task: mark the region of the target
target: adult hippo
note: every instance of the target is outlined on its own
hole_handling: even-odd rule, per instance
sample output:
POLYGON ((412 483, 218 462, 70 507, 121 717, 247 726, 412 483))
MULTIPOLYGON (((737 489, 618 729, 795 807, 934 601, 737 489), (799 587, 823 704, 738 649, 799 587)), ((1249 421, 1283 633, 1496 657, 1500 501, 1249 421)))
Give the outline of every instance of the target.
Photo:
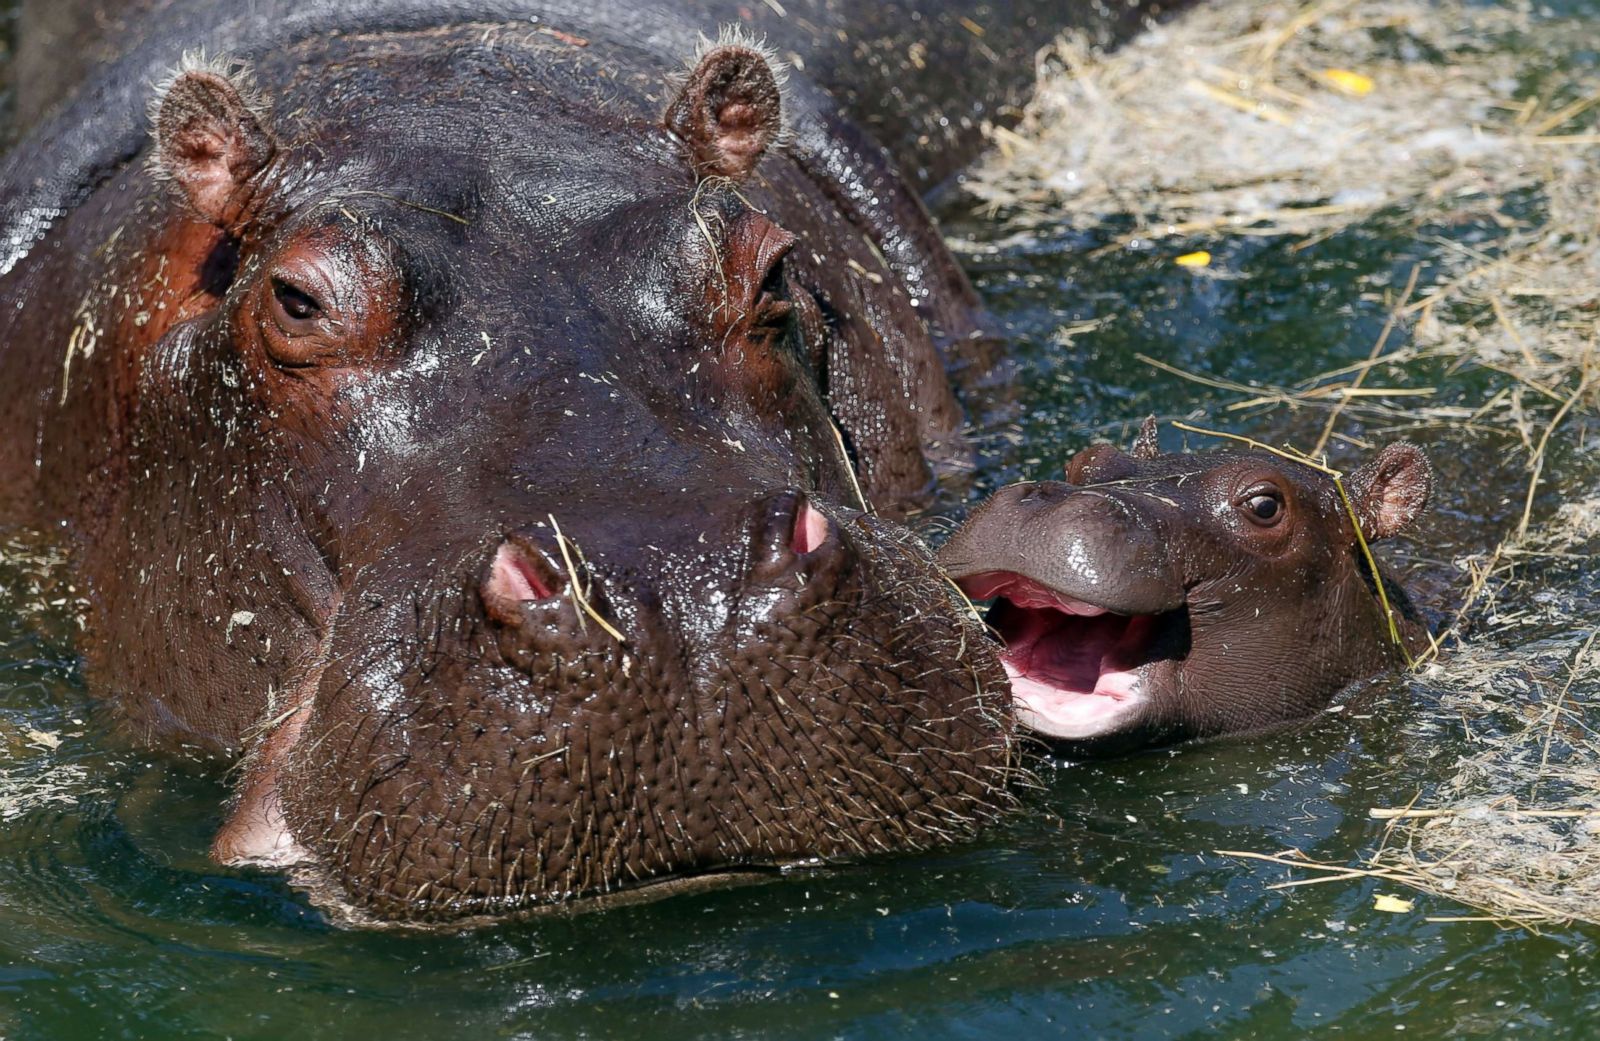
POLYGON ((1020 724, 1072 752, 1104 754, 1192 739, 1258 731, 1307 717, 1325 708, 1338 692, 1429 646, 1427 633, 1405 594, 1389 575, 1374 571, 1357 535, 1357 521, 1367 543, 1391 537, 1412 526, 1430 499, 1433 472, 1424 454, 1412 444, 1392 444, 1347 476, 1344 497, 1328 473, 1259 449, 1171 454, 1159 452, 1154 422, 1147 422, 1129 454, 1099 443, 1071 459, 1064 481, 1007 486, 982 505, 939 551, 939 559, 962 589, 976 600, 995 600, 987 619, 1000 638, 1020 724))
POLYGON ((19 139, 0 172, 0 520, 63 530, 87 600, 85 671, 141 736, 241 754, 236 795, 212 849, 220 861, 289 867, 323 904, 364 920, 457 921, 721 873, 927 846, 963 837, 1003 808, 1012 752, 1004 671, 913 537, 865 507, 896 511, 926 495, 938 463, 963 458, 962 415, 944 368, 965 364, 974 385, 988 374, 975 298, 909 187, 939 180, 972 154, 980 122, 1028 87, 1031 48, 1092 5, 1047 0, 977 7, 597 0, 122 0, 27 4, 20 27, 19 139))

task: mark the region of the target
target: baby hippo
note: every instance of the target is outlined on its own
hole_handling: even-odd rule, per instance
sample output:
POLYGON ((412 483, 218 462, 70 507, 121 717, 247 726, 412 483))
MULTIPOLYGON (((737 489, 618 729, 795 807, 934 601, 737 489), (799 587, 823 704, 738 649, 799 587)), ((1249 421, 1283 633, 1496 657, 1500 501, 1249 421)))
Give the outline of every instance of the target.
MULTIPOLYGON (((1069 461, 1065 481, 1008 485, 980 507, 939 552, 942 566, 973 600, 994 600, 987 620, 1000 637, 1019 722, 1039 734, 1096 755, 1267 728, 1315 714, 1344 688, 1404 660, 1378 597, 1377 582, 1383 581, 1400 640, 1413 655, 1427 646, 1427 632, 1397 584, 1372 573, 1358 543, 1354 526, 1331 476, 1260 449, 1162 455, 1153 420, 1147 420, 1129 455, 1108 444, 1093 445, 1069 461)), ((1430 499, 1433 472, 1421 449, 1397 442, 1343 479, 1351 504, 1368 543, 1394 536, 1414 523, 1430 499)))

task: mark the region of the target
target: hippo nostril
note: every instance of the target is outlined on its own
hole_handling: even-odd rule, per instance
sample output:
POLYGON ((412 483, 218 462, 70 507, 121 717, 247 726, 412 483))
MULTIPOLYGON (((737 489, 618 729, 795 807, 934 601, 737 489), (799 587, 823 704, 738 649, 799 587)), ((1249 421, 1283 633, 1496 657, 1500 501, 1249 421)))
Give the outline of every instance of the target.
POLYGON ((538 536, 516 536, 506 539, 498 548, 480 587, 480 594, 486 611, 494 620, 510 626, 520 626, 524 620, 523 605, 528 602, 549 600, 559 595, 565 587, 566 579, 555 563, 556 550, 553 544, 546 546, 538 536))
POLYGON ((532 562, 514 547, 502 546, 497 555, 492 580, 497 582, 499 590, 508 593, 516 598, 525 600, 549 598, 553 593, 549 579, 540 573, 541 569, 535 568, 532 562))
POLYGON ((815 551, 828 538, 830 522, 827 517, 813 507, 809 502, 802 499, 795 515, 795 520, 791 540, 791 548, 796 555, 803 555, 815 551))

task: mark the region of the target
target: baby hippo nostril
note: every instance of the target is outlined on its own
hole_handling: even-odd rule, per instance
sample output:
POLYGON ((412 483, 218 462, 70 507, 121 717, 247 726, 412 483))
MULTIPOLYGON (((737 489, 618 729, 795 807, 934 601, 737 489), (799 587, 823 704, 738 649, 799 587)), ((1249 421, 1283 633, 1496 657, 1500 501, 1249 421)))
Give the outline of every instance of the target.
POLYGON ((480 587, 480 594, 486 611, 492 619, 509 626, 520 626, 524 619, 523 604, 532 601, 545 601, 555 598, 564 590, 567 580, 556 564, 559 552, 552 537, 547 538, 536 535, 512 535, 499 546, 480 587))

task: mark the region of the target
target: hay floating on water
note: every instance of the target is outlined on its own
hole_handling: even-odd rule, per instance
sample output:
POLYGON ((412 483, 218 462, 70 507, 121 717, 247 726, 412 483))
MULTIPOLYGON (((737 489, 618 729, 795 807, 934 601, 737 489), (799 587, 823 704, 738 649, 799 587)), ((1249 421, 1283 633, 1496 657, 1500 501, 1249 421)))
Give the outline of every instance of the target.
POLYGON ((7 823, 51 806, 67 808, 78 805, 84 798, 103 793, 103 788, 94 783, 89 770, 79 763, 49 763, 49 753, 36 753, 33 761, 18 768, 0 767, 0 824, 7 823))
POLYGON ((1598 706, 1573 700, 1573 692, 1600 673, 1594 630, 1542 704, 1536 698, 1543 681, 1531 674, 1526 662, 1509 662, 1477 647, 1463 648, 1449 663, 1457 687, 1446 708, 1460 713, 1471 727, 1483 750, 1458 762, 1455 775, 1431 795, 1428 806, 1374 807, 1369 815, 1387 823, 1377 849, 1358 865, 1310 859, 1296 850, 1274 855, 1222 850, 1221 854, 1294 868, 1299 875, 1271 889, 1372 878, 1449 899, 1481 913, 1469 916, 1431 916, 1432 921, 1492 921, 1534 929, 1577 921, 1600 925, 1600 736, 1588 723, 1598 706), (1488 715, 1522 717, 1517 719, 1489 721, 1488 715), (1522 695, 1508 701, 1508 690, 1522 695))

